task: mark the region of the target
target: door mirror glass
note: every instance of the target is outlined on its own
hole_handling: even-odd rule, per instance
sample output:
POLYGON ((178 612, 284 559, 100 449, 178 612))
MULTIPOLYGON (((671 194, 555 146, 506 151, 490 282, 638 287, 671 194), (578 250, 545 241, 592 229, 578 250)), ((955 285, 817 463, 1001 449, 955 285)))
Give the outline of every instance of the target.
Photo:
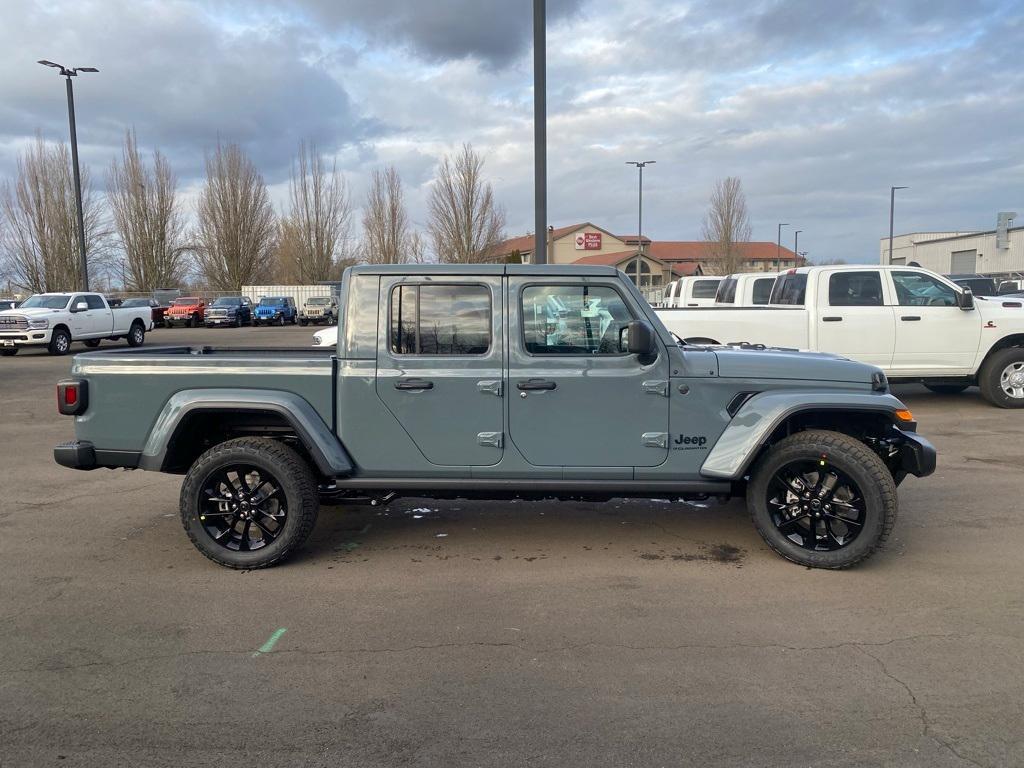
POLYGON ((650 324, 643 321, 631 321, 626 327, 626 351, 630 354, 634 354, 644 356, 653 354, 656 350, 654 331, 650 324))
POLYGON ((959 308, 966 311, 974 309, 975 304, 972 290, 966 287, 958 294, 957 303, 959 308))

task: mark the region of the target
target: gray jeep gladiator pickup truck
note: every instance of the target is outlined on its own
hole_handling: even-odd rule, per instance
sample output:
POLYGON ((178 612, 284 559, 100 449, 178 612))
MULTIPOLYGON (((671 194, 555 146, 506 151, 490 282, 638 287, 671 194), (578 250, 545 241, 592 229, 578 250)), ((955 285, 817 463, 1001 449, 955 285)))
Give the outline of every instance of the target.
POLYGON ((321 504, 386 503, 398 495, 443 498, 563 498, 601 500, 629 496, 680 500, 745 495, 755 526, 771 548, 789 560, 811 567, 846 568, 866 558, 888 537, 896 520, 898 483, 908 474, 925 477, 935 469, 935 453, 878 368, 831 355, 770 348, 684 345, 670 334, 626 275, 610 267, 503 265, 388 265, 350 267, 342 280, 337 349, 270 350, 169 347, 84 353, 74 359, 71 378, 58 383, 58 410, 74 416, 77 440, 55 447, 58 464, 84 470, 121 467, 184 474, 179 508, 186 533, 202 554, 224 566, 249 569, 277 564, 303 543, 313 527, 321 504))

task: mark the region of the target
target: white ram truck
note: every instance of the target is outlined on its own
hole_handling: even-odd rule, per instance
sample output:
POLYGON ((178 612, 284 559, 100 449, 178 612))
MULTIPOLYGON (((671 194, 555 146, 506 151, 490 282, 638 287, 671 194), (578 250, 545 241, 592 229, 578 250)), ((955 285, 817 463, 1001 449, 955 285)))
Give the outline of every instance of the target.
POLYGON ((69 351, 73 342, 83 341, 89 347, 97 347, 103 339, 116 340, 126 338, 130 346, 137 347, 144 343, 146 333, 153 328, 152 310, 149 306, 139 307, 111 308, 102 294, 84 292, 69 293, 46 293, 33 295, 16 309, 0 312, 0 356, 14 356, 21 347, 45 346, 51 355, 64 355, 69 351))
POLYGON ((753 344, 834 353, 881 367, 892 381, 918 381, 937 393, 958 393, 976 384, 990 404, 1006 408, 1024 408, 1024 301, 1016 298, 977 298, 947 279, 923 269, 911 267, 845 265, 796 268, 778 277, 768 306, 658 309, 658 315, 672 333, 688 344, 753 344))
POLYGON ((745 307, 763 305, 767 305, 770 301, 771 294, 778 275, 777 273, 756 272, 731 274, 722 279, 715 296, 714 306, 735 306, 745 307))
POLYGON ((659 305, 667 308, 684 307, 698 307, 711 306, 715 303, 715 299, 718 287, 723 278, 719 276, 685 276, 666 284, 662 300, 659 305))

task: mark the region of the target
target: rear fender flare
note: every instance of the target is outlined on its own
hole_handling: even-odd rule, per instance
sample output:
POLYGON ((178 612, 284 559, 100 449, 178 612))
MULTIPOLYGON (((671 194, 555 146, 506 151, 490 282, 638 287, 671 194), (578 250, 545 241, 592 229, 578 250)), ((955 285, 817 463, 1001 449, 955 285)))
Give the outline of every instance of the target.
POLYGON ((262 412, 273 413, 281 417, 293 428, 315 463, 321 474, 328 477, 347 476, 353 472, 354 464, 336 436, 308 401, 298 395, 283 391, 235 389, 196 389, 177 392, 165 404, 149 433, 139 464, 143 470, 164 471, 169 447, 178 429, 190 414, 200 411, 235 413, 240 412, 262 412))
POLYGON ((752 397, 743 405, 730 422, 705 460, 700 471, 703 476, 710 478, 736 480, 742 478, 766 441, 779 426, 788 419, 802 412, 832 411, 854 414, 892 414, 905 408, 902 402, 891 394, 847 392, 824 393, 819 391, 786 390, 762 393, 752 397))

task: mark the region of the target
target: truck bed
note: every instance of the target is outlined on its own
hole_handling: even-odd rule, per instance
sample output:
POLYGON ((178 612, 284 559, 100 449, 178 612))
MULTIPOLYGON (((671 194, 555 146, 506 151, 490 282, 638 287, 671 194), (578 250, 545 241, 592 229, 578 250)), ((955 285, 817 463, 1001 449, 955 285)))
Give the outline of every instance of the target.
POLYGON ((668 329, 683 339, 707 339, 723 344, 743 342, 800 349, 810 349, 810 317, 807 309, 800 306, 769 306, 735 307, 717 306, 702 308, 659 308, 655 312, 668 329))

